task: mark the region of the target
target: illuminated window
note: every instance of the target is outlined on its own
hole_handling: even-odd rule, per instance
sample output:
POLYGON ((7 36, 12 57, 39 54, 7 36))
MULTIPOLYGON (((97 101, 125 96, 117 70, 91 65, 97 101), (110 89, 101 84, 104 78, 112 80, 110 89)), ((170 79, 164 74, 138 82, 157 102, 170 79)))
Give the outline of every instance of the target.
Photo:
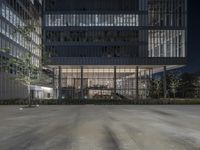
POLYGON ((114 15, 108 14, 68 14, 62 15, 64 14, 58 15, 51 15, 49 14, 45 16, 45 20, 46 26, 137 26, 139 25, 138 20, 138 15, 132 14, 112 14, 114 15))

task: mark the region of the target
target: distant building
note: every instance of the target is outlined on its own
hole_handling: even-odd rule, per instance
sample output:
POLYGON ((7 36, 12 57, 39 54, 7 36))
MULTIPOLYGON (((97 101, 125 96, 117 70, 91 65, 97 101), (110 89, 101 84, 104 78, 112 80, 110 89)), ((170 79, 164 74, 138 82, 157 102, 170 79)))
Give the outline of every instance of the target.
POLYGON ((187 0, 58 0, 44 0, 43 27, 44 33, 43 35, 45 47, 45 54, 48 53, 49 61, 48 65, 54 68, 55 74, 54 83, 58 98, 59 97, 76 99, 79 98, 85 99, 90 98, 95 99, 108 98, 126 98, 131 99, 139 97, 147 97, 148 93, 147 89, 149 79, 154 72, 158 72, 163 70, 163 68, 168 69, 177 68, 186 65, 187 49, 187 0))
MULTIPOLYGON (((17 69, 23 69, 21 68, 15 68, 13 65, 8 67, 10 68, 5 71, 6 60, 10 57, 15 57, 20 59, 23 54, 27 52, 31 52, 32 58, 32 63, 38 68, 41 60, 41 49, 35 45, 41 45, 41 40, 42 8, 42 0, 1 0, 0 3, 0 100, 4 99, 23 98, 27 98, 27 87, 23 85, 19 82, 17 82, 9 78, 11 75, 15 75, 17 69), (27 40, 22 33, 20 33, 17 29, 27 26, 34 23, 38 25, 35 32, 31 33, 31 40, 27 40), (9 48, 9 52, 4 50, 9 48)), ((32 93, 34 96, 33 90, 37 88, 33 86, 32 93)), ((42 91, 37 91, 38 94, 42 91)))

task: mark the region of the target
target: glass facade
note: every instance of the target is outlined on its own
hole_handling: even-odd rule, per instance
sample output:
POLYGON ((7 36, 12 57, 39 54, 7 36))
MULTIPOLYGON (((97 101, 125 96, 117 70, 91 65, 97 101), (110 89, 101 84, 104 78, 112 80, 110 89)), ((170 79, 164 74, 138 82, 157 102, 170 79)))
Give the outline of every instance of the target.
POLYGON ((4 99, 21 98, 26 98, 28 92, 26 86, 17 81, 11 80, 10 77, 16 74, 20 71, 23 70, 23 66, 16 67, 14 63, 8 66, 8 58, 13 57, 20 59, 28 52, 30 52, 32 65, 36 67, 40 67, 42 54, 41 50, 42 40, 41 41, 42 33, 42 18, 41 14, 42 12, 42 8, 41 1, 35 0, 1 0, 0 3, 0 100, 4 99), (34 30, 27 34, 22 31, 33 25, 34 26, 34 30))
POLYGON ((45 0, 45 10, 46 12, 51 11, 91 11, 101 11, 99 12, 106 11, 138 11, 139 7, 141 8, 145 8, 145 6, 146 0, 106 0, 99 0, 101 1, 93 0, 67 0, 69 1, 63 0, 59 0, 59 2, 56 0, 45 0))
POLYGON ((0 32, 3 36, 0 36, 0 48, 3 49, 7 48, 10 49, 10 55, 19 58, 27 51, 31 52, 32 54, 32 63, 37 66, 39 67, 39 65, 41 57, 41 50, 39 47, 41 44, 41 17, 38 16, 38 20, 34 20, 30 18, 31 19, 29 20, 25 20, 25 18, 29 19, 26 15, 27 14, 21 15, 21 13, 16 13, 17 9, 18 6, 19 8, 19 12, 20 10, 23 14, 23 10, 20 9, 21 8, 18 3, 16 3, 12 0, 8 1, 6 1, 1 3, 1 15, 3 19, 0 19, 0 32), (19 29, 24 27, 33 22, 38 24, 37 25, 35 32, 30 33, 30 40, 27 39, 23 34, 18 31, 19 29), (5 39, 4 36, 6 37, 10 40, 5 39))
MULTIPOLYGON (((62 97, 64 98, 77 99, 81 98, 81 89, 83 89, 83 97, 86 99, 115 99, 113 98, 120 99, 131 99, 135 98, 136 92, 136 69, 131 67, 123 66, 125 67, 119 67, 113 68, 115 67, 95 66, 83 66, 82 77, 81 79, 81 67, 71 66, 62 67, 61 85, 62 93, 62 97), (82 79, 82 84, 81 82, 82 79)), ((139 76, 139 94, 141 98, 146 98, 148 95, 148 91, 146 90, 149 85, 149 79, 151 71, 152 70, 144 68, 138 70, 139 76)), ((57 68, 54 73, 58 76, 59 75, 59 71, 57 68)), ((55 86, 59 86, 56 78, 57 83, 55 86)))
POLYGON ((148 25, 151 27, 157 27, 158 29, 148 31, 149 36, 148 37, 149 57, 186 57, 186 39, 187 15, 187 4, 186 6, 187 1, 185 0, 148 0, 148 25))
POLYGON ((148 22, 149 26, 151 26, 168 27, 186 27, 187 23, 186 15, 187 11, 187 1, 185 0, 148 0, 148 22))
MULTIPOLYGON (((58 66, 62 67, 61 72, 62 79, 56 81, 57 88, 60 94, 69 93, 70 89, 74 99, 81 95, 87 98, 98 98, 107 97, 112 98, 117 96, 117 98, 124 97, 130 99, 134 98, 139 94, 142 98, 145 94, 148 98, 148 91, 146 91, 148 84, 148 80, 150 76, 149 70, 160 68, 164 66, 171 67, 185 65, 187 54, 187 0, 96 0, 61 0, 58 2, 55 0, 46 0, 44 6, 43 27, 44 31, 43 34, 45 46, 44 52, 49 56, 49 65, 58 70, 58 66), (139 70, 135 69, 138 65, 139 70), (79 67, 82 66, 83 70, 79 67)), ((56 75, 58 80, 59 73, 57 71, 56 75)), ((66 94, 65 97, 71 97, 66 94)))
POLYGON ((153 30, 149 31, 148 45, 149 47, 149 57, 185 57, 185 31, 183 30, 153 30))
POLYGON ((115 26, 138 26, 139 24, 138 19, 138 15, 132 14, 57 14, 59 15, 53 14, 55 15, 46 15, 45 18, 45 25, 48 26, 75 26, 86 27, 90 27, 95 26, 93 27, 100 26, 110 27, 115 26))
POLYGON ((53 0, 48 0, 45 2, 44 25, 45 30, 44 35, 46 48, 46 52, 52 57, 118 57, 143 58, 153 57, 160 58, 185 58, 186 54, 187 18, 186 0, 141 0, 143 1, 136 0, 124 2, 119 0, 117 4, 119 8, 116 11, 116 6, 112 5, 112 0, 102 3, 105 7, 104 9, 100 6, 94 10, 92 9, 100 4, 97 1, 92 2, 88 0, 88 5, 92 5, 94 6, 90 9, 86 7, 82 9, 79 5, 81 2, 77 0, 77 5, 69 7, 67 4, 71 5, 72 1, 63 2, 63 8, 53 0), (135 7, 125 10, 124 9, 125 5, 134 3, 135 7))

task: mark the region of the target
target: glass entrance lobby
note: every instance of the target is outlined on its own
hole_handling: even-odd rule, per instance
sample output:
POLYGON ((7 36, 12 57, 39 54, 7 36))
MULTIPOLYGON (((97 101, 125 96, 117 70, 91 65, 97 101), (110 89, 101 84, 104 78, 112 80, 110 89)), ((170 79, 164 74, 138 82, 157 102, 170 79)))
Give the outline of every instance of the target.
POLYGON ((53 71, 55 71, 54 85, 57 89, 57 97, 65 99, 132 99, 137 98, 138 95, 141 98, 148 98, 148 90, 149 82, 152 73, 152 69, 148 68, 139 68, 135 66, 77 66, 61 66, 53 71))

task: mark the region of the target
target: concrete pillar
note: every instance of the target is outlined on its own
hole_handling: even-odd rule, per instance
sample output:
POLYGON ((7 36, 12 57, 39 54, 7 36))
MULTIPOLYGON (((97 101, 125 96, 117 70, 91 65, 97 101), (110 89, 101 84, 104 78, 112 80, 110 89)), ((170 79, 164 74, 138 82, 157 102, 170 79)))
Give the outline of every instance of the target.
POLYGON ((52 85, 54 89, 55 85, 55 70, 54 67, 52 71, 53 71, 53 72, 52 84, 54 85, 52 85))
POLYGON ((74 77, 73 82, 73 88, 74 86, 73 95, 73 99, 74 99, 76 95, 75 96, 76 90, 76 83, 75 85, 76 79, 74 77))
POLYGON ((56 99, 57 98, 56 91, 56 85, 55 81, 56 83, 55 77, 56 73, 55 72, 55 68, 53 68, 52 72, 53 70, 53 76, 52 80, 53 86, 53 99, 56 99))
POLYGON ((152 78, 151 71, 151 69, 149 69, 148 78, 148 82, 149 84, 152 78))
POLYGON ((116 66, 114 66, 114 76, 113 80, 114 84, 114 99, 118 98, 117 97, 116 92, 116 66))
POLYGON ((163 77, 163 86, 164 98, 167 98, 167 87, 166 74, 166 66, 164 66, 163 77))
POLYGON ((147 83, 148 77, 146 70, 144 70, 145 85, 144 87, 145 89, 145 98, 147 98, 147 85, 148 81, 147 83))
POLYGON ((153 77, 154 71, 152 67, 151 72, 151 79, 153 79, 153 77))
POLYGON ((84 92, 83 89, 84 91, 83 86, 83 66, 81 66, 81 99, 84 99, 84 92))
POLYGON ((136 99, 140 98, 139 97, 139 90, 138 77, 138 69, 139 71, 138 66, 136 66, 136 99))
POLYGON ((58 68, 58 99, 61 99, 62 97, 62 84, 61 86, 62 82, 61 84, 62 78, 62 69, 60 65, 58 68))
POLYGON ((134 89, 135 83, 134 74, 132 74, 132 78, 131 81, 132 79, 131 84, 132 82, 131 89, 132 93, 131 96, 134 101, 135 96, 134 89))
POLYGON ((148 89, 147 91, 150 95, 151 82, 152 78, 153 79, 152 75, 153 77, 152 71, 153 69, 154 68, 150 69, 152 68, 149 68, 149 75, 148 80, 148 84, 147 88, 148 86, 147 90, 148 89))

